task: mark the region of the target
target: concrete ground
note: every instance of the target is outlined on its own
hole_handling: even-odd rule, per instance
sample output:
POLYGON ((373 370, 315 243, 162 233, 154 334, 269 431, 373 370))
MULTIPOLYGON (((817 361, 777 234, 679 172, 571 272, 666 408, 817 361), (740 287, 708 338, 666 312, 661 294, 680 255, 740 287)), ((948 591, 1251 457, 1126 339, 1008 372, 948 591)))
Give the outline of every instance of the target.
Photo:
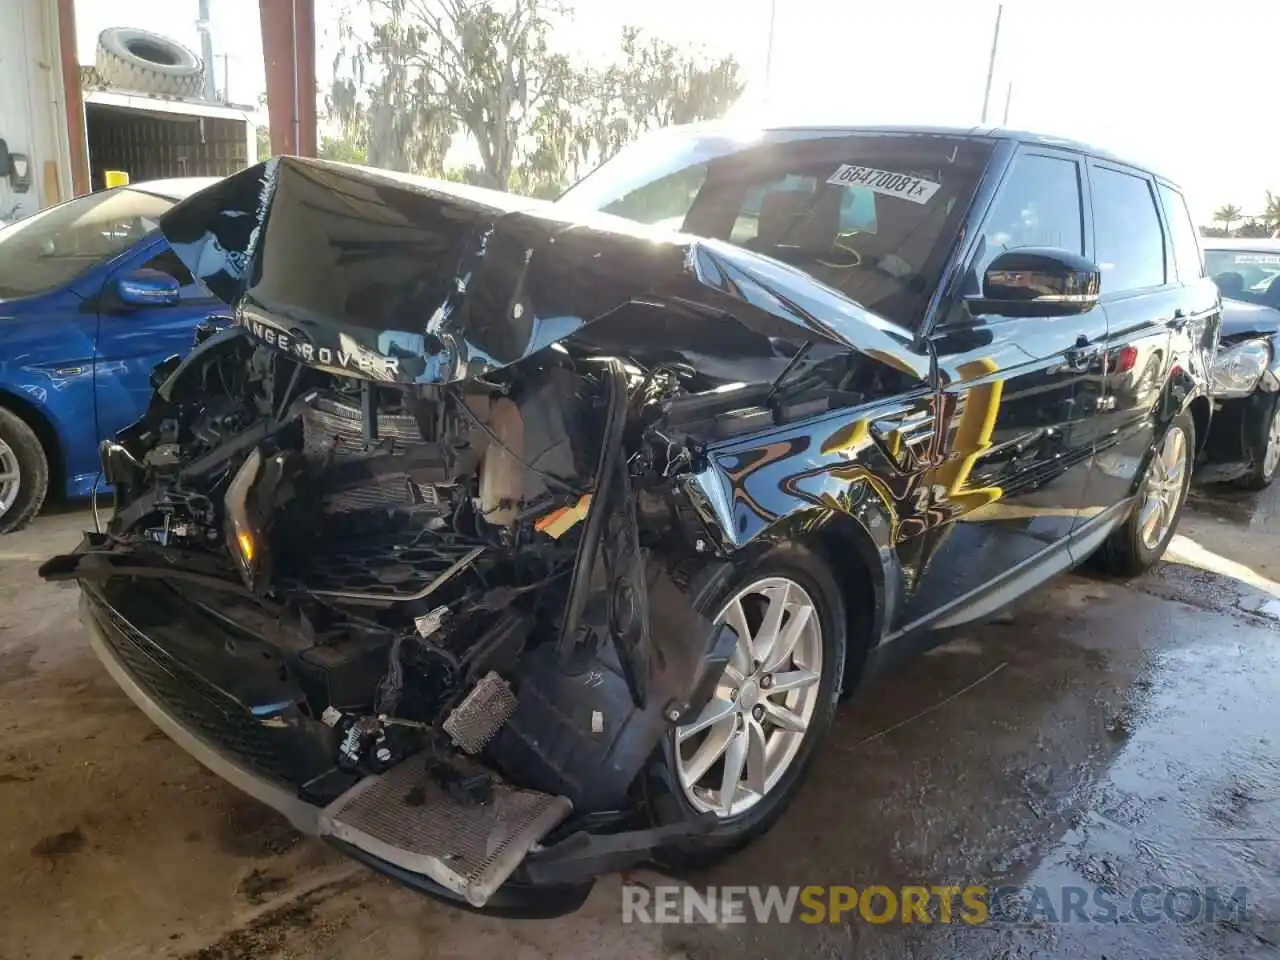
POLYGON ((767 838, 695 884, 983 884, 1107 886, 1126 897, 1147 884, 1248 888, 1247 910, 1208 922, 925 926, 869 923, 854 916, 834 925, 623 925, 621 885, 661 882, 650 871, 602 881, 581 913, 551 922, 501 922, 451 910, 377 878, 316 842, 298 837, 276 816, 211 776, 168 741, 119 693, 90 654, 75 610, 76 590, 43 584, 34 575, 39 560, 74 543, 89 517, 79 511, 43 516, 30 530, 0 540, 0 959, 271 958, 589 958, 972 957, 1275 957, 1280 948, 1280 600, 1280 488, 1261 496, 1197 493, 1168 560, 1157 572, 1127 586, 1072 574, 989 624, 907 666, 843 709, 813 776, 790 812, 767 838))

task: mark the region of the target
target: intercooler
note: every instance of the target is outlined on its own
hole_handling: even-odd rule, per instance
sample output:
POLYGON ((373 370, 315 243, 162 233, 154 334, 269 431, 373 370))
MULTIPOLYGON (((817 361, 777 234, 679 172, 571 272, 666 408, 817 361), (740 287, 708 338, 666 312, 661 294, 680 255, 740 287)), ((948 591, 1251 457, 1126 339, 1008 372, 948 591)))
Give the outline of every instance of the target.
MULTIPOLYGON (((363 413, 358 403, 345 401, 331 397, 319 397, 303 409, 304 453, 309 460, 320 461, 330 457, 340 460, 367 455, 363 413)), ((422 445, 423 441, 417 419, 411 415, 379 411, 374 413, 374 426, 370 434, 380 440, 387 440, 405 448, 422 445)))
MULTIPOLYGON (((364 415, 359 404, 322 396, 303 409, 304 455, 313 464, 351 464, 371 457, 364 427, 364 415)), ((322 507, 329 515, 374 509, 436 508, 441 504, 436 485, 416 482, 407 463, 405 469, 385 468, 353 485, 345 485, 326 494, 322 499, 322 507)), ((374 425, 368 434, 381 443, 385 451, 381 456, 403 459, 416 448, 425 447, 417 419, 411 415, 380 411, 373 413, 374 425)))

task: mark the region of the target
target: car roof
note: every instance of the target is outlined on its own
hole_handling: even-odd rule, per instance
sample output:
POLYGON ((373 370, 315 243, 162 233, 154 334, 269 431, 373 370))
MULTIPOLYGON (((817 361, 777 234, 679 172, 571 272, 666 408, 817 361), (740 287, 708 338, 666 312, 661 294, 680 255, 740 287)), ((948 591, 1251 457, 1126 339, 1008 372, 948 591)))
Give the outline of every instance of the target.
POLYGON ((222 178, 216 177, 180 177, 145 181, 128 184, 126 188, 141 191, 176 201, 180 201, 218 182, 222 178))
POLYGON ((1280 239, 1272 238, 1223 238, 1201 237, 1201 247, 1206 250, 1242 250, 1280 253, 1280 239))
MULTIPOLYGON (((1181 189, 1175 181, 1146 164, 1120 157, 1107 150, 1082 141, 1030 131, 991 126, 880 125, 777 123, 764 123, 753 126, 760 132, 781 134, 794 133, 826 133, 834 136, 847 135, 916 135, 1006 141, 1069 151, 1147 172, 1169 185, 1181 189)), ((694 132, 722 132, 740 134, 745 132, 742 122, 719 120, 692 124, 685 127, 667 128, 672 131, 684 129, 694 132)))

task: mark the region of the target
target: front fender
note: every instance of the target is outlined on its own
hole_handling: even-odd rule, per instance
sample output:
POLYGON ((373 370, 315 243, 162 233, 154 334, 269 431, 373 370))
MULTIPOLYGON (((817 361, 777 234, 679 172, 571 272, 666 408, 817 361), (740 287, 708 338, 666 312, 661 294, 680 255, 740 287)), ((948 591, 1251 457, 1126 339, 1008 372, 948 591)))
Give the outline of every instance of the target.
POLYGON ((927 464, 910 435, 904 442, 902 432, 883 428, 907 421, 912 414, 931 409, 931 397, 892 401, 830 415, 742 439, 718 444, 709 449, 701 468, 680 478, 677 484, 701 518, 710 542, 708 548, 730 559, 748 560, 779 543, 797 539, 816 540, 825 545, 838 572, 843 555, 855 556, 872 581, 877 600, 871 639, 877 643, 887 624, 894 623, 906 583, 901 551, 924 529, 928 490, 923 483, 927 464))
POLYGON ((0 408, 5 408, 21 417, 37 435, 50 462, 51 482, 66 484, 73 479, 72 489, 63 490, 69 495, 78 496, 85 492, 80 489, 84 481, 77 462, 70 470, 68 448, 84 442, 94 428, 93 416, 86 417, 84 410, 70 404, 48 404, 46 391, 29 384, 17 385, 0 382, 0 408))

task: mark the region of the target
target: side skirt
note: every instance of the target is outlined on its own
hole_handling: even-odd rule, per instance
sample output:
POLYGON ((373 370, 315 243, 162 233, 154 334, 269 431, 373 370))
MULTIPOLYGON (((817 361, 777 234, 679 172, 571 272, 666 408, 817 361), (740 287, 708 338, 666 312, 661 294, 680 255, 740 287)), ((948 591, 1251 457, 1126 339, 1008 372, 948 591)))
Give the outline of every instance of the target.
POLYGON ((1110 534, 1126 521, 1133 507, 1133 498, 1128 498, 1098 514, 1076 528, 1070 535, 1017 565, 992 582, 886 637, 869 655, 860 687, 873 678, 953 638, 960 629, 969 628, 990 617, 1053 577, 1083 563, 1100 547, 1110 534))

